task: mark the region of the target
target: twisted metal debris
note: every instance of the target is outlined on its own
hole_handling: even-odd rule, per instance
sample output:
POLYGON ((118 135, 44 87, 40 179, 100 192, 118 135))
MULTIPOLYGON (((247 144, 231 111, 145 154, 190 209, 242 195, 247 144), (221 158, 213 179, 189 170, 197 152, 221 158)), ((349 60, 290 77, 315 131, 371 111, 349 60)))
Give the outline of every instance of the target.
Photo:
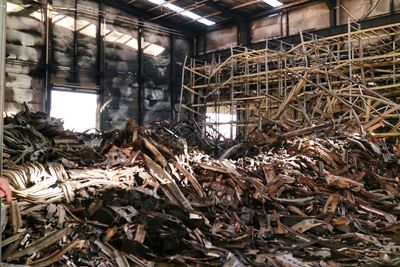
MULTIPOLYGON (((20 142, 26 144, 46 144, 48 150, 39 157, 32 156, 44 146, 20 146, 7 143, 8 155, 4 175, 10 179, 15 198, 1 217, 6 217, 3 235, 4 261, 40 266, 152 266, 158 262, 169 263, 173 266, 354 266, 374 263, 398 265, 400 261, 400 247, 396 235, 400 226, 399 154, 400 146, 395 144, 389 145, 383 141, 370 136, 365 138, 355 135, 329 137, 315 136, 315 129, 287 134, 281 139, 272 132, 254 132, 248 143, 240 144, 240 149, 223 153, 219 159, 187 146, 184 140, 175 136, 174 131, 159 126, 155 132, 150 128, 136 128, 100 135, 85 135, 69 133, 70 138, 59 142, 66 133, 60 129, 55 135, 48 135, 31 123, 22 125, 15 124, 5 129, 18 128, 20 132, 30 132, 20 142), (92 151, 91 157, 78 157, 78 151, 92 151), (65 144, 79 139, 79 149, 65 144), (31 132, 42 138, 29 140, 31 132)), ((34 117, 32 113, 26 112, 23 116, 34 117)), ((16 135, 11 130, 7 136, 16 135)))

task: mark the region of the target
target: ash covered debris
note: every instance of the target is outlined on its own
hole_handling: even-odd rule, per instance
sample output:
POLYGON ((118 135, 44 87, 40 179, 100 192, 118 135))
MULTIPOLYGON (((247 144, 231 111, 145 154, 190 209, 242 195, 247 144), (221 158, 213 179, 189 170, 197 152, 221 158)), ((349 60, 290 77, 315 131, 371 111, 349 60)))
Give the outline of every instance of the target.
POLYGON ((399 264, 400 247, 395 236, 400 226, 399 215, 399 145, 386 143, 381 139, 345 134, 317 138, 314 133, 320 128, 295 132, 282 130, 285 138, 281 140, 272 133, 256 133, 235 152, 222 151, 219 159, 190 145, 175 133, 187 126, 178 125, 169 129, 162 123, 140 128, 128 125, 125 130, 101 134, 81 134, 64 131, 61 123, 42 113, 32 113, 27 110, 5 121, 5 176, 10 179, 15 199, 3 211, 3 255, 6 262, 42 266, 152 266, 158 262, 187 266, 353 266, 372 263, 399 264))

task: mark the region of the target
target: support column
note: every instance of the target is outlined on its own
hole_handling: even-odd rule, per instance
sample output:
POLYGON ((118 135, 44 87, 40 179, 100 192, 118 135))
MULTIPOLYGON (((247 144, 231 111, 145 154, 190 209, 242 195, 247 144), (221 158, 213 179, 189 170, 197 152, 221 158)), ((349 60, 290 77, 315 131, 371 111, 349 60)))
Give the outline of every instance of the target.
POLYGON ((325 1, 329 9, 330 21, 330 27, 335 27, 337 25, 337 21, 336 6, 336 0, 327 0, 325 1))
MULTIPOLYGON (((98 82, 100 94, 99 99, 99 107, 103 107, 105 100, 104 71, 105 57, 104 40, 106 20, 105 19, 104 4, 104 0, 100 0, 99 3, 98 25, 97 36, 97 44, 98 48, 97 53, 97 60, 98 82)), ((104 122, 105 118, 104 114, 104 110, 100 111, 99 127, 102 132, 104 129, 104 122)))
MULTIPOLYGON (((3 137, 4 123, 3 116, 4 106, 5 84, 5 64, 6 42, 6 18, 7 14, 6 9, 6 0, 0 0, 0 108, 1 112, 0 123, 0 139, 2 145, 3 142, 3 137)), ((3 169, 3 146, 1 145, 0 148, 0 175, 2 175, 3 169)), ((0 248, 0 262, 2 258, 1 252, 0 248)))
POLYGON ((395 13, 394 0, 390 0, 390 14, 394 14, 395 13))
POLYGON ((238 44, 243 46, 248 47, 249 46, 251 42, 250 29, 249 23, 246 21, 239 21, 238 24, 238 44))
POLYGON ((289 16, 289 12, 287 11, 284 13, 286 17, 286 27, 285 32, 286 30, 286 36, 289 36, 290 35, 290 31, 289 16))
POLYGON ((53 28, 52 22, 53 0, 47 0, 46 4, 45 21, 45 77, 44 108, 45 112, 50 113, 51 105, 51 72, 52 52, 52 26, 53 28))
POLYGON ((79 56, 78 49, 78 43, 77 45, 78 39, 77 23, 78 17, 78 0, 75 0, 74 7, 75 8, 74 15, 74 24, 73 43, 73 63, 72 70, 73 84, 77 85, 78 83, 79 85, 78 78, 78 54, 79 56))
POLYGON ((171 105, 171 119, 174 120, 174 108, 175 104, 176 92, 175 92, 177 84, 176 79, 177 74, 176 71, 176 59, 175 38, 176 38, 174 34, 171 34, 170 37, 170 79, 169 83, 170 95, 171 101, 170 99, 171 105))
POLYGON ((144 78, 143 57, 143 46, 142 48, 143 40, 143 29, 142 25, 143 21, 141 18, 139 23, 138 30, 138 81, 139 88, 138 95, 138 123, 139 125, 143 125, 144 113, 144 78))

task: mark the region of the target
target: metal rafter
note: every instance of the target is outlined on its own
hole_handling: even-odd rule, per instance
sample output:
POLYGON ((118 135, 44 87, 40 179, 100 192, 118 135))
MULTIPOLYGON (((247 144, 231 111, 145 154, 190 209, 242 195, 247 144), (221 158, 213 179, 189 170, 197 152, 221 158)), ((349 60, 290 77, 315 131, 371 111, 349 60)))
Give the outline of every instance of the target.
MULTIPOLYGON (((169 11, 157 16, 150 19, 149 20, 149 21, 153 21, 158 20, 162 18, 168 17, 172 17, 177 15, 181 12, 174 11, 170 10, 172 11, 169 11)), ((186 11, 191 11, 199 7, 204 6, 205 2, 207 2, 207 0, 202 0, 204 1, 197 2, 193 4, 183 7, 179 7, 186 11)))
POLYGON ((205 4, 210 7, 216 10, 221 12, 221 13, 234 19, 235 21, 240 22, 246 22, 247 20, 242 16, 236 12, 229 8, 219 5, 216 1, 212 0, 210 0, 205 3, 205 4))
MULTIPOLYGON (((120 1, 112 0, 104 0, 105 5, 119 9, 124 11, 136 17, 145 20, 143 21, 148 21, 154 17, 154 14, 151 13, 132 5, 128 5, 120 1)), ((178 33, 182 33, 188 36, 193 36, 193 31, 197 31, 205 28, 197 26, 199 25, 188 27, 183 25, 179 25, 169 20, 163 18, 158 20, 157 24, 168 29, 173 30, 178 33)))

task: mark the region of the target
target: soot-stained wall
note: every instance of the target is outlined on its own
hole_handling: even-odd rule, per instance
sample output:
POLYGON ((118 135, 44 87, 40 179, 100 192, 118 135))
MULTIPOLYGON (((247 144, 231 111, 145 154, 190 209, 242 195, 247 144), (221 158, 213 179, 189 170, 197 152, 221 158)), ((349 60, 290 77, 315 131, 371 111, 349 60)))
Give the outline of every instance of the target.
POLYGON ((48 88, 78 89, 91 90, 99 95, 101 116, 103 130, 107 130, 124 127, 128 119, 140 120, 138 107, 142 107, 142 122, 149 122, 153 120, 171 118, 171 101, 180 92, 180 78, 184 57, 191 52, 191 40, 159 30, 158 26, 145 23, 142 30, 142 57, 140 57, 138 40, 139 28, 137 19, 124 11, 107 6, 101 11, 98 1, 80 0, 53 0, 51 23, 49 29, 49 63, 46 68, 46 2, 18 0, 11 0, 8 4, 7 29, 6 110, 14 112, 21 109, 21 103, 26 102, 35 110, 45 111, 46 89, 46 73, 49 73, 48 88), (171 61, 171 41, 175 44, 176 60, 171 61), (139 80, 143 82, 141 104, 139 98, 139 80), (139 58, 143 59, 143 71, 139 72, 139 58), (101 21, 105 22, 101 28, 101 21), (103 32, 103 39, 99 32, 103 32))
POLYGON ((54 10, 52 20, 52 36, 51 71, 51 82, 59 84, 74 84, 74 72, 73 68, 74 56, 74 38, 75 16, 75 0, 53 0, 54 10))
POLYGON ((17 0, 8 3, 7 8, 6 45, 6 72, 5 95, 5 111, 8 113, 14 113, 21 109, 21 103, 26 102, 35 110, 42 110, 44 105, 43 98, 45 73, 44 62, 44 37, 45 33, 44 26, 44 19, 42 5, 39 3, 23 4, 27 1, 17 0))
MULTIPOLYGON (((331 10, 326 1, 319 0, 314 3, 310 2, 303 5, 291 8, 290 7, 280 10, 279 12, 268 15, 249 22, 250 38, 250 42, 246 42, 246 46, 258 48, 265 47, 265 40, 270 39, 287 37, 299 35, 300 29, 303 33, 317 30, 327 29, 348 23, 349 17, 352 21, 356 20, 359 23, 364 20, 381 17, 400 12, 400 0, 345 0, 331 1, 335 6, 331 10)), ((201 59, 211 58, 207 53, 218 55, 219 51, 229 52, 228 49, 231 45, 235 46, 237 40, 239 27, 232 31, 228 43, 226 38, 221 38, 221 33, 228 33, 232 28, 232 26, 224 26, 226 27, 210 33, 201 33, 197 36, 196 53, 201 59)), ((243 40, 242 43, 239 45, 244 45, 243 40)))
POLYGON ((173 60, 174 72, 172 77, 174 77, 171 84, 173 103, 178 104, 180 101, 180 96, 182 81, 182 70, 187 56, 192 54, 192 48, 191 44, 187 39, 176 37, 174 40, 174 58, 173 60))
POLYGON ((98 82, 97 75, 97 48, 98 16, 99 11, 97 2, 81 0, 53 0, 53 7, 52 25, 51 36, 51 83, 56 87, 59 85, 76 85, 87 88, 95 88, 98 82))
POLYGON ((98 14, 99 10, 99 6, 97 2, 82 0, 77 0, 78 7, 76 28, 77 28, 76 36, 77 40, 76 45, 76 60, 75 64, 79 70, 76 76, 77 83, 84 87, 93 88, 98 84, 98 51, 98 45, 97 38, 99 18, 98 14))
POLYGON ((123 12, 117 10, 113 8, 106 7, 106 12, 117 15, 110 15, 106 16, 105 49, 104 97, 105 106, 103 110, 104 127, 107 129, 120 128, 124 127, 128 119, 138 120, 139 109, 138 88, 138 32, 137 22, 124 19, 128 15, 123 12))
POLYGON ((144 31, 142 44, 144 55, 143 53, 144 81, 144 116, 143 121, 146 123, 156 120, 165 119, 170 116, 171 106, 171 95, 169 90, 170 80, 170 36, 164 34, 156 31, 151 30, 151 28, 146 28, 144 31))

